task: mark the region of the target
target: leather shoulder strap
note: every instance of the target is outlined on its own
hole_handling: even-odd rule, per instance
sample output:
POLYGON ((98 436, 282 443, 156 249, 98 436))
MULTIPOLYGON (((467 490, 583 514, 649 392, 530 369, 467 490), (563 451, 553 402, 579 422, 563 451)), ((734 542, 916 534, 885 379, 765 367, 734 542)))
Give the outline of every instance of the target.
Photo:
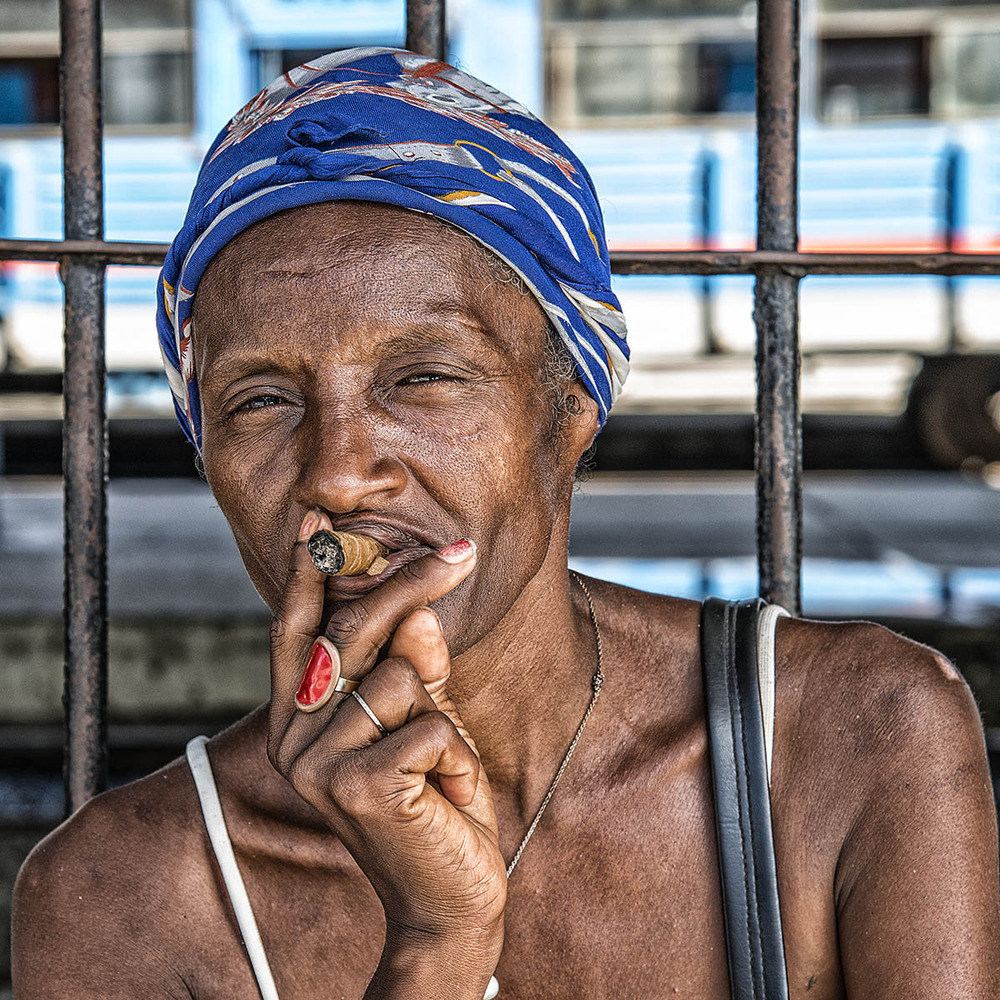
POLYGON ((734 603, 710 597, 703 603, 701 641, 707 720, 732 1000, 787 1000, 788 993, 773 844, 764 727, 758 683, 758 617, 765 603, 758 599, 734 603))

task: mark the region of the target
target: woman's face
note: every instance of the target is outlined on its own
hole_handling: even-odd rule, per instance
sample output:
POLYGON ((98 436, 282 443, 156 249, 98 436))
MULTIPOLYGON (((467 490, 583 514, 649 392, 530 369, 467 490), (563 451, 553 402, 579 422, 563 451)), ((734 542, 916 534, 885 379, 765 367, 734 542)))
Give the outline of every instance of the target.
MULTIPOLYGON (((436 606, 455 654, 470 646, 497 623, 544 561, 556 522, 567 517, 575 464, 597 427, 592 405, 569 433, 553 434, 553 397, 540 380, 547 322, 535 298, 495 279, 468 238, 431 218, 390 206, 339 201, 293 210, 260 222, 227 245, 211 264, 197 290, 192 336, 203 411, 203 457, 207 478, 229 522, 254 585, 273 610, 283 592, 288 554, 307 508, 320 507, 343 530, 360 530, 414 556, 461 538, 475 540, 480 552, 475 572, 436 606)), ((378 583, 371 578, 328 579, 328 607, 378 583)))

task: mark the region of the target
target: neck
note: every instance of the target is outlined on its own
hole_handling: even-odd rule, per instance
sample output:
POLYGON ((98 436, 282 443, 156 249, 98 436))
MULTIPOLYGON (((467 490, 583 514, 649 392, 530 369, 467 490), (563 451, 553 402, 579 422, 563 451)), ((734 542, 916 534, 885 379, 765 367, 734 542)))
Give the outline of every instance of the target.
POLYGON ((566 568, 566 539, 556 534, 543 564, 504 618, 487 636, 454 659, 448 689, 480 753, 496 799, 510 801, 519 820, 530 819, 546 791, 592 697, 592 681, 597 665, 596 641, 585 596, 566 568))

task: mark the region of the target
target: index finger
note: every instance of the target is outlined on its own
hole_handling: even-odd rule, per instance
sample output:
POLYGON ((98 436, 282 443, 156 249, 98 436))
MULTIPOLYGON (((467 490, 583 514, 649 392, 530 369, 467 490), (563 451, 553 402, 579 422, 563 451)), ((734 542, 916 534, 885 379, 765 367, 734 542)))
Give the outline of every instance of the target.
POLYGON ((272 703, 285 697, 290 703, 308 651, 313 644, 320 629, 323 608, 325 575, 313 565, 306 545, 310 536, 330 523, 321 512, 313 509, 306 514, 290 554, 286 587, 280 604, 271 622, 270 656, 272 703))
POLYGON ((475 542, 464 539, 405 565, 369 594, 344 604, 331 616, 325 635, 338 647, 344 677, 359 680, 376 662, 379 652, 391 638, 399 625, 408 615, 442 597, 460 584, 473 569, 476 558, 475 542))

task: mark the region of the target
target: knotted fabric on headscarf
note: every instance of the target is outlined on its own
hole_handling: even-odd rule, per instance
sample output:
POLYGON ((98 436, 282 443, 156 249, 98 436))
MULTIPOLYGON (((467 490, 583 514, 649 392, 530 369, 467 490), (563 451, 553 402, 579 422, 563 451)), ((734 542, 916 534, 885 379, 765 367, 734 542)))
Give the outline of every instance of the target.
POLYGON ((386 203, 436 216, 469 234, 508 264, 536 297, 573 358, 583 383, 597 401, 602 425, 629 369, 625 321, 610 282, 610 267, 601 214, 591 179, 578 159, 545 124, 505 94, 446 64, 408 51, 389 48, 356 48, 325 55, 284 74, 255 96, 216 137, 203 162, 183 226, 168 251, 158 287, 157 324, 162 355, 182 428, 198 449, 201 445, 201 412, 191 344, 191 313, 198 284, 212 258, 242 230, 278 212, 307 204, 347 199, 386 203))

